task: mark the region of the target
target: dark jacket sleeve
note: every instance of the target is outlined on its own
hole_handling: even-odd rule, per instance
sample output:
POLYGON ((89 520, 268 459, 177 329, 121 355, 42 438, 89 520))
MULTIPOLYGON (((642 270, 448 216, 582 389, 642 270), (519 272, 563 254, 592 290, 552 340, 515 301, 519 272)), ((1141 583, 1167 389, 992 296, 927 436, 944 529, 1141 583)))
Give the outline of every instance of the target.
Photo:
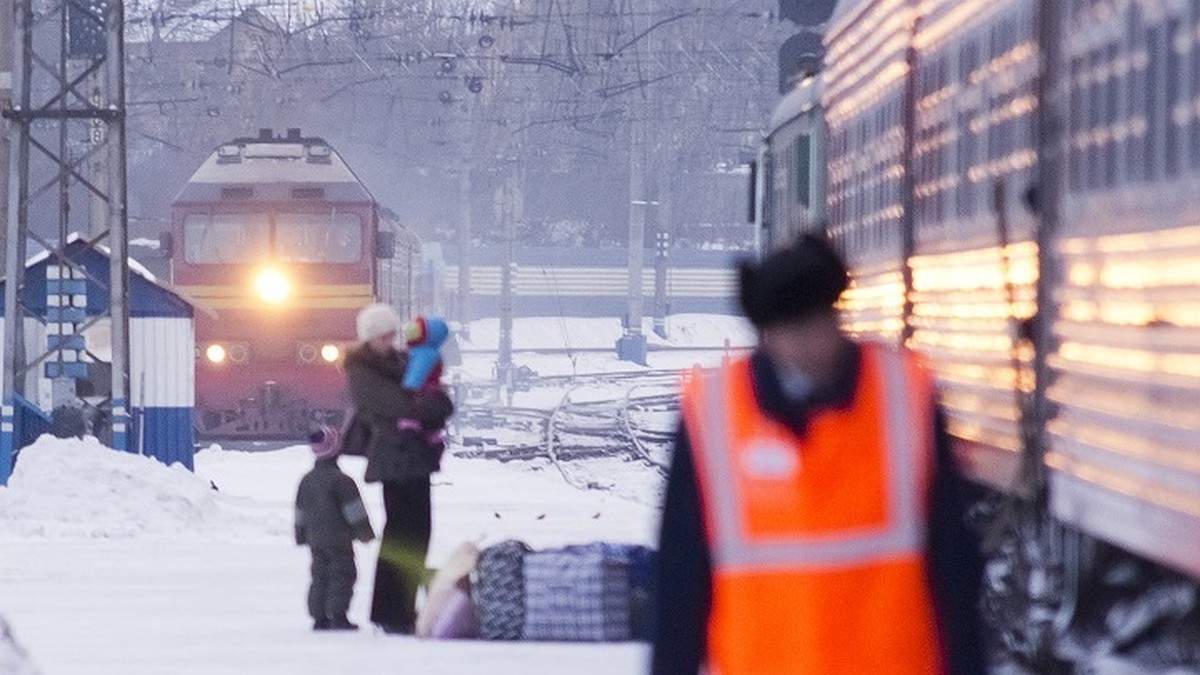
POLYGON ((307 525, 308 515, 306 509, 306 485, 308 481, 306 476, 301 482, 297 492, 295 504, 295 517, 294 528, 295 540, 297 545, 306 545, 308 541, 308 534, 307 525))
POLYGON ((979 602, 984 563, 977 534, 968 525, 966 519, 968 504, 967 485, 959 470, 954 456, 950 437, 946 430, 944 413, 939 408, 936 420, 936 465, 931 491, 928 555, 928 572, 949 675, 986 675, 987 669, 979 602))
POLYGON ((686 431, 681 427, 677 434, 671 467, 668 476, 662 520, 654 606, 655 623, 651 675, 696 675, 704 659, 707 648, 707 628, 711 602, 711 566, 699 489, 686 431))
POLYGON ((348 476, 343 475, 339 478, 336 488, 336 495, 342 514, 352 531, 354 538, 364 542, 371 541, 375 536, 365 507, 357 487, 353 480, 348 476))
POLYGON ((355 364, 347 366, 348 385, 357 411, 376 421, 384 420, 415 419, 424 426, 437 427, 444 424, 453 412, 453 404, 444 391, 422 392, 405 389, 400 383, 364 365, 355 364))

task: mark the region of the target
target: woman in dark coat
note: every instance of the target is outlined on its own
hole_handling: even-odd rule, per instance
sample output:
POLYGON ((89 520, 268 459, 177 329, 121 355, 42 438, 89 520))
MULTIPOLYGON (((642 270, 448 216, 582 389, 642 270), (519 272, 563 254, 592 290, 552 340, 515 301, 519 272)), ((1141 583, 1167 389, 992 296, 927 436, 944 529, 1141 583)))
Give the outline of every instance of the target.
POLYGON ((401 386, 409 356, 396 346, 401 320, 392 307, 377 303, 362 309, 357 318, 357 332, 361 343, 347 351, 344 364, 355 415, 347 431, 349 445, 365 437, 365 453, 368 459, 365 481, 382 483, 386 517, 376 571, 370 620, 388 633, 413 634, 416 620, 415 596, 423 577, 432 524, 431 513, 430 474, 437 470, 442 448, 422 435, 401 430, 399 420, 414 420, 426 429, 440 428, 453 412, 453 404, 443 390, 414 391, 401 386))

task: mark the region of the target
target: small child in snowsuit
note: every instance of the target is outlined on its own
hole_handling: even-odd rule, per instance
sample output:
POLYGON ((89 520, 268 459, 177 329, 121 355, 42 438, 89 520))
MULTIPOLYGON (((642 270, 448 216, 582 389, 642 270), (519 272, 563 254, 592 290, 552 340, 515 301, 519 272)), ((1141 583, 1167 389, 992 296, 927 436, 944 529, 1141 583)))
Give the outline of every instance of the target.
POLYGON ((357 487, 353 480, 339 469, 337 462, 340 443, 339 432, 328 426, 322 426, 308 438, 316 461, 314 467, 301 481, 296 495, 295 536, 298 545, 309 545, 312 554, 311 581, 308 596, 308 610, 314 621, 313 630, 356 630, 358 626, 348 621, 347 614, 357 574, 352 539, 366 542, 374 539, 374 533, 357 487))
MULTIPOLYGON (((404 328, 408 349, 408 362, 402 383, 405 388, 416 391, 433 391, 441 388, 442 363, 440 349, 450 333, 445 321, 436 317, 418 317, 404 328)), ((427 428, 418 421, 411 419, 400 419, 396 425, 402 433, 411 433, 423 441, 432 454, 435 467, 440 467, 440 459, 445 447, 443 426, 427 428)))

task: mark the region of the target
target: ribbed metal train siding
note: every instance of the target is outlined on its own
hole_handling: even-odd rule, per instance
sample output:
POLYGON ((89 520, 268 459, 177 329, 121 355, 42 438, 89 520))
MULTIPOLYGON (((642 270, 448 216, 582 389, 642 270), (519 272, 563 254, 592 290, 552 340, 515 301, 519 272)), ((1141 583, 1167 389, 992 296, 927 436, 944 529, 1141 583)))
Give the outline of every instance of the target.
POLYGON ((936 0, 926 3, 914 44, 916 52, 912 148, 913 228, 911 346, 925 354, 936 371, 951 434, 958 439, 970 475, 1004 489, 1011 489, 1020 461, 1019 394, 1034 387, 1030 369, 1032 351, 1014 343, 1018 322, 1031 317, 1036 307, 1037 249, 1033 242, 1034 218, 1019 197, 1032 180, 1036 154, 1033 137, 1039 52, 1035 38, 1035 4, 1027 0, 936 0), (1002 215, 993 199, 998 185, 1007 194, 1002 215))
POLYGON ((958 438, 972 477, 1007 488, 1019 457, 1017 388, 1028 389, 1028 353, 1013 353, 1013 320, 1026 318, 1033 313, 1036 250, 1030 243, 1032 220, 1014 197, 1031 180, 1034 155, 1032 134, 1037 66, 1033 4, 1027 0, 931 0, 919 4, 873 0, 853 6, 827 34, 828 62, 824 103, 829 124, 829 185, 830 231, 855 268, 853 283, 841 302, 846 328, 859 337, 894 343, 903 338, 905 300, 911 306, 909 345, 926 355, 938 378, 951 433, 958 438), (1012 198, 1006 217, 1010 247, 1003 249, 991 198, 995 184, 1005 183, 1012 198), (905 223, 913 227, 912 288, 907 297, 902 267, 905 223), (911 13, 920 4, 920 21, 911 13), (904 190, 911 183, 911 200, 904 190))
POLYGON ((1195 545, 1200 528, 1200 292, 1200 209, 1196 205, 1196 182, 1200 172, 1200 3, 1124 3, 1116 12, 1108 5, 1075 3, 1067 30, 1067 74, 1070 86, 1067 183, 1062 242, 1058 248, 1063 279, 1055 328, 1060 347, 1051 362, 1057 377, 1049 393, 1058 411, 1050 429, 1051 506, 1064 521, 1157 560, 1200 575, 1200 553, 1195 545))
POLYGON ((167 464, 178 462, 189 468, 193 468, 194 437, 192 421, 195 387, 195 340, 192 318, 155 317, 130 320, 130 354, 131 400, 135 413, 135 445, 142 454, 154 457, 167 464))
POLYGON ((845 296, 841 308, 848 331, 862 338, 895 343, 901 338, 904 286, 898 271, 903 259, 902 235, 905 212, 904 184, 906 135, 903 115, 910 64, 906 61, 915 17, 911 3, 888 0, 866 0, 860 3, 842 3, 825 38, 827 51, 823 101, 828 137, 828 235, 841 247, 854 270, 852 286, 845 296))

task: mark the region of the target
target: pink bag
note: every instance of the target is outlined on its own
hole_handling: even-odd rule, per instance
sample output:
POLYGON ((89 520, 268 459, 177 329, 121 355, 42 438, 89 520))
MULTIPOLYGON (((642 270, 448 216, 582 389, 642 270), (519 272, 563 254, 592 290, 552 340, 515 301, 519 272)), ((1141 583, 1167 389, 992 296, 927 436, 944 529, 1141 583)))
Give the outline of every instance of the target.
POLYGON ((427 596, 418 613, 416 630, 418 637, 440 639, 461 639, 478 637, 479 633, 470 591, 470 576, 479 557, 479 549, 470 542, 461 545, 451 555, 430 582, 427 596))
POLYGON ((456 584, 446 598, 438 616, 434 618, 430 637, 434 639, 464 639, 475 638, 479 636, 479 632, 473 604, 471 600, 469 589, 469 580, 465 579, 456 584))

